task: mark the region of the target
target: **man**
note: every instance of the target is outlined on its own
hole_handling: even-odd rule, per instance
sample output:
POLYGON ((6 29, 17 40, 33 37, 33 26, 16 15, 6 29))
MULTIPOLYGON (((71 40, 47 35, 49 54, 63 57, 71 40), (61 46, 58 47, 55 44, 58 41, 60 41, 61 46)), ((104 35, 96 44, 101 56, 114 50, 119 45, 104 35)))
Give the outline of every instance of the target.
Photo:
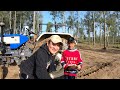
POLYGON ((61 63, 64 69, 64 79, 75 79, 75 78, 77 75, 77 71, 80 70, 81 70, 82 66, 82 64, 83 60, 82 60, 80 52, 75 48, 76 43, 77 44, 76 40, 72 37, 71 36, 68 40, 68 49, 63 52, 62 55, 61 63))
POLYGON ((35 47, 37 35, 35 34, 31 34, 28 42, 26 42, 26 46, 31 50, 32 53, 35 47))
POLYGON ((32 52, 35 46, 34 37, 35 36, 31 34, 28 42, 26 42, 26 45, 31 51, 32 52))
POLYGON ((54 64, 55 55, 60 49, 63 44, 62 42, 62 38, 60 36, 56 35, 52 35, 49 39, 47 43, 43 44, 31 57, 21 63, 20 68, 20 78, 23 79, 53 79, 53 77, 49 73, 56 70, 55 63, 54 64))

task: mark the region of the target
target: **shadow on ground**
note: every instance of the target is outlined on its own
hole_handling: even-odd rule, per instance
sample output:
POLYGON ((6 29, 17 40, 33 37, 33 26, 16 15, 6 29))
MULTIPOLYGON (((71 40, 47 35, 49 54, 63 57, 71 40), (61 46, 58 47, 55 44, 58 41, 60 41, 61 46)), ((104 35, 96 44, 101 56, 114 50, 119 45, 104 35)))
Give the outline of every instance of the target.
POLYGON ((5 79, 6 75, 7 77, 8 71, 8 67, 3 66, 2 68, 3 70, 3 79, 5 79))

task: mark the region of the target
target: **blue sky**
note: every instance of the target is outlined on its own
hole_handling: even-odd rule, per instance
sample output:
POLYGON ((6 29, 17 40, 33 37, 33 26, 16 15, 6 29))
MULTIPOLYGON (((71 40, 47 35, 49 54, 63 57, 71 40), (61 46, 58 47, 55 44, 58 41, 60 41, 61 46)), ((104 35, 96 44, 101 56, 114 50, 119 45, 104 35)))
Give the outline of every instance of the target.
MULTIPOLYGON (((47 24, 49 22, 53 22, 52 17, 49 13, 48 11, 42 11, 43 19, 43 23, 47 24)), ((82 19, 85 13, 85 11, 81 11, 83 12, 80 12, 81 17, 82 19)), ((47 26, 42 26, 44 27, 43 30, 44 31, 46 27, 47 26)), ((69 16, 68 15, 68 14, 67 12, 65 17, 69 16)), ((59 30, 60 33, 62 30, 59 30)))
POLYGON ((52 19, 52 18, 48 11, 42 11, 43 19, 43 23, 47 23, 53 20, 52 19))
MULTIPOLYGON (((48 11, 42 11, 43 19, 43 23, 48 23, 46 22, 52 21, 52 17, 49 13, 48 11)), ((85 11, 80 11, 81 18, 83 18, 85 13, 87 12, 85 11)))
MULTIPOLYGON (((43 19, 43 23, 47 24, 49 22, 53 22, 52 17, 49 13, 48 11, 42 11, 43 19)), ((80 11, 80 15, 81 17, 79 18, 83 18, 86 11, 80 11)), ((46 27, 45 25, 43 26, 41 27, 43 27, 43 31, 45 31, 46 27)), ((68 13, 67 12, 65 17, 67 17, 68 13)), ((62 30, 59 30, 59 32, 62 32, 62 30)))

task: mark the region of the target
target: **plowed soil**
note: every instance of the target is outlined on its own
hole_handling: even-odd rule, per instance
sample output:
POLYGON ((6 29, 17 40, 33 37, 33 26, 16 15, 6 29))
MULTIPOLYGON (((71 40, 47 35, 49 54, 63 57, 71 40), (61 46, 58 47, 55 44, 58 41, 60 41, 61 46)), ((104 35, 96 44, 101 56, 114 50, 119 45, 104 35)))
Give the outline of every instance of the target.
MULTIPOLYGON (((82 70, 78 73, 78 75, 76 79, 120 79, 120 50, 118 49, 111 49, 113 48, 105 50, 104 50, 100 48, 96 48, 92 49, 88 47, 84 46, 78 46, 79 50, 81 53, 81 54, 83 61, 83 66, 82 70)), ((5 78, 3 79, 19 79, 19 69, 17 65, 12 65, 8 67, 8 71, 6 68, 6 72, 7 72, 4 76, 5 78)))

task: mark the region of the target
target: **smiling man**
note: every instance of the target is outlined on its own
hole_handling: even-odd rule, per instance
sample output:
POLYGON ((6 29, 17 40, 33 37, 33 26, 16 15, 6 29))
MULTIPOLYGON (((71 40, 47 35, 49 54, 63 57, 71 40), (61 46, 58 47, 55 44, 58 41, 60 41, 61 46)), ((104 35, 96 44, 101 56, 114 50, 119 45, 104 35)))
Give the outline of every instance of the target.
POLYGON ((20 68, 20 79, 52 79, 52 78, 49 73, 56 70, 55 66, 53 61, 54 61, 56 53, 59 51, 63 44, 62 42, 62 38, 58 35, 52 35, 49 39, 47 43, 43 44, 31 57, 21 63, 20 68))

